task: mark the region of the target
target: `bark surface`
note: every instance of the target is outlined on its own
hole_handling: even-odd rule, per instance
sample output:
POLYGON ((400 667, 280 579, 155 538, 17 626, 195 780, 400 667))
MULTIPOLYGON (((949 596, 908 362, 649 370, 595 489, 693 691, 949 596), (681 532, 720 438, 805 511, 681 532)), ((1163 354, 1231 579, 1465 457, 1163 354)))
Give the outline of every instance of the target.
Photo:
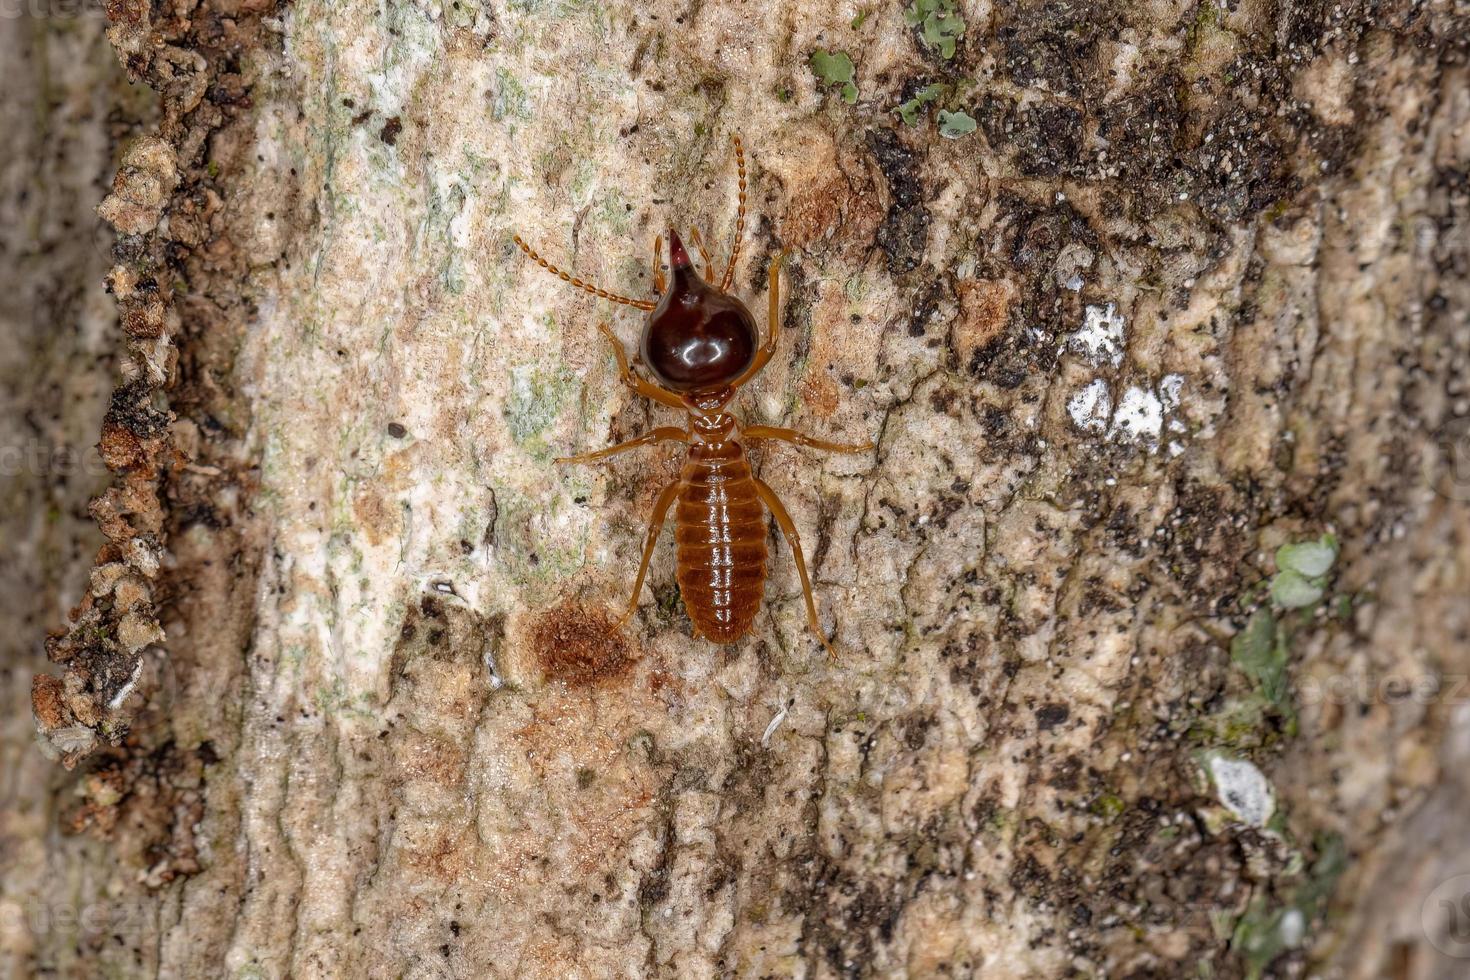
POLYGON ((17 79, 0 97, 13 149, 0 172, 0 429, 4 442, 97 461, 7 468, 0 512, 5 720, 0 735, 0 961, 12 975, 1025 977, 1461 976, 1470 865, 1470 463, 1470 12, 1453 2, 759 4, 710 0, 675 9, 561 0, 486 2, 182 0, 0 20, 0 52, 17 79), (523 258, 511 235, 607 291, 648 297, 653 235, 697 223, 722 256, 734 227, 734 132, 747 143, 751 217, 734 289, 758 311, 772 254, 790 251, 782 352, 736 404, 744 420, 877 447, 865 456, 831 456, 770 444, 752 457, 800 527, 836 664, 809 635, 793 562, 774 527, 765 604, 750 635, 725 649, 694 640, 675 585, 671 533, 657 550, 639 615, 615 632, 656 493, 679 473, 677 446, 568 470, 551 462, 675 421, 621 387, 598 321, 634 347, 639 316, 568 287, 523 258))

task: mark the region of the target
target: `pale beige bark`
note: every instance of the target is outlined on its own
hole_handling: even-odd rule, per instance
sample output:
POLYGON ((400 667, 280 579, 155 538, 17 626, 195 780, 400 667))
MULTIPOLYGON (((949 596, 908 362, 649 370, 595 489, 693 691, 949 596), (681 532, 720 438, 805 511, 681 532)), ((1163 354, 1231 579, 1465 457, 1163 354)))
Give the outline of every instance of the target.
MULTIPOLYGON (((174 413, 161 435, 141 408, 111 415, 102 445, 127 489, 99 512, 113 551, 35 704, 45 748, 76 769, 49 773, 24 726, 5 728, 3 953, 17 973, 308 976, 1292 976, 1459 976, 1435 886, 1470 867, 1464 832, 1470 497, 1464 471, 1470 295, 1470 18, 1452 4, 960 5, 964 33, 951 60, 892 5, 705 3, 674 11, 574 3, 316 3, 275 10, 243 2, 122 16, 111 37, 130 70, 163 91, 161 119, 127 155, 104 212, 134 249, 112 275, 129 337, 123 361, 174 413), (792 562, 775 534, 767 604, 750 637, 723 651, 690 638, 664 543, 636 620, 613 634, 657 488, 678 472, 672 447, 568 471, 550 461, 672 421, 619 388, 598 319, 632 344, 638 319, 541 274, 511 244, 512 232, 606 289, 646 295, 653 234, 693 223, 729 246, 735 131, 748 145, 753 219, 735 289, 760 311, 769 255, 791 250, 783 352, 739 403, 745 418, 878 445, 863 458, 766 448, 757 463, 800 524, 837 664, 808 635, 792 562), (1340 545, 1320 603, 1297 615, 1279 607, 1284 687, 1230 654, 1277 573, 1274 550, 1331 531, 1340 545), (15 909, 92 908, 105 929, 38 927, 15 909), (850 56, 856 98, 845 102, 836 65, 814 53, 850 56), (155 576, 132 538, 167 550, 155 576), (137 662, 138 690, 110 701, 137 662)), ((38 541, 34 488, 5 513, 15 541, 38 541)), ((15 569, 82 588, 33 549, 15 569)), ((26 584, 19 609, 56 611, 55 595, 26 584)), ((51 368, 47 376, 91 391, 98 374, 51 368)), ((29 649, 4 648, 20 674, 43 669, 29 649)), ((9 39, 37 72, 46 57, 9 39)))

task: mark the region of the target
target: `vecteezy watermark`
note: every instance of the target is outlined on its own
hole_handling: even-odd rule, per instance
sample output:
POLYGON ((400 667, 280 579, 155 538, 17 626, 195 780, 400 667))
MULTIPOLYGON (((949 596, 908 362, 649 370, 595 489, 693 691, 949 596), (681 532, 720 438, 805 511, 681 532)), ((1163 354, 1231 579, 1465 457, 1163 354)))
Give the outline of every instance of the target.
POLYGON ((1421 924, 1425 936, 1436 949, 1449 957, 1470 959, 1470 874, 1460 874, 1444 880, 1428 894, 1421 908, 1421 924))
POLYGON ((1393 674, 1336 674, 1324 677, 1303 677, 1296 686, 1296 700, 1303 705, 1329 704, 1344 705, 1401 704, 1457 704, 1470 703, 1470 678, 1462 674, 1424 674, 1412 676, 1393 674))
POLYGON ((105 0, 0 0, 0 20, 13 20, 25 17, 39 19, 71 19, 83 17, 105 17, 105 0))
POLYGON ((1449 420, 1434 433, 1423 459, 1424 477, 1434 491, 1444 497, 1457 502, 1470 502, 1470 415, 1449 420))
POLYGON ((66 445, 59 445, 36 439, 31 439, 22 444, 0 445, 0 477, 11 477, 24 475, 55 478, 79 473, 88 476, 105 476, 108 470, 95 446, 89 446, 84 449, 66 445))
POLYGON ((2 901, 0 905, 0 933, 11 933, 23 930, 34 936, 57 934, 95 937, 114 932, 122 932, 141 922, 145 909, 136 903, 120 902, 96 902, 77 905, 63 902, 32 901, 24 904, 14 901, 2 901))

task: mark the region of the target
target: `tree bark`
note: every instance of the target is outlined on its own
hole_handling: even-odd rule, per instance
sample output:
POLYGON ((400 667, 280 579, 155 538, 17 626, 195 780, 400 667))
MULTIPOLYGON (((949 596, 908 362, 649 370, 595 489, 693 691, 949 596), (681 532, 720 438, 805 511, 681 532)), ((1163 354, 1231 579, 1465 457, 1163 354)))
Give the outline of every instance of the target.
POLYGON ((6 377, 5 440, 76 450, 96 439, 111 485, 29 469, 5 479, 6 612, 22 624, 1 646, 12 720, 0 728, 0 959, 14 975, 313 976, 1460 976, 1462 967, 1470 666, 1470 15, 1460 3, 1020 3, 595 5, 591 3, 207 0, 0 21, 6 64, 24 66, 0 100, 20 152, 4 171, 6 377), (796 518, 835 663, 810 634, 793 561, 774 526, 765 605, 750 635, 724 649, 691 637, 665 539, 634 617, 618 629, 654 500, 681 462, 667 445, 586 468, 553 463, 675 420, 621 387, 599 321, 634 348, 640 315, 574 290, 526 260, 510 236, 612 293, 651 297, 653 236, 700 225, 722 264, 736 224, 732 135, 744 136, 751 212, 733 291, 763 312, 771 256, 788 252, 781 352, 736 403, 742 418, 876 447, 851 457, 763 445, 755 466, 796 518), (111 250, 93 245, 92 204, 118 232, 111 250), (156 112, 119 84, 122 74, 157 93, 156 112))

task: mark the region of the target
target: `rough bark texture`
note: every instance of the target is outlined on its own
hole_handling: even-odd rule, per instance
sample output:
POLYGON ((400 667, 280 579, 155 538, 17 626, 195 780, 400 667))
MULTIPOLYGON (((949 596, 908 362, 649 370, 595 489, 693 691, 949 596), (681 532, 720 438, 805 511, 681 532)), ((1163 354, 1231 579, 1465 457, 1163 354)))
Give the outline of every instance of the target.
POLYGON ((1470 14, 1458 3, 1187 3, 643 4, 180 0, 109 4, 108 14, 0 20, 0 49, 19 80, 0 95, 14 154, 0 176, 6 441, 78 450, 96 439, 113 481, 91 509, 104 540, 81 519, 100 467, 4 475, 6 724, 0 730, 0 962, 17 975, 314 976, 1460 976, 1470 795, 1470 475, 1470 14), (605 289, 646 296, 653 235, 698 222, 724 253, 733 224, 732 132, 748 144, 753 218, 735 288, 762 310, 768 257, 790 250, 783 352, 739 402, 744 419, 878 444, 864 457, 763 448, 756 459, 801 526, 836 664, 810 636, 786 544, 772 533, 773 575, 753 634, 725 650, 691 639, 664 542, 637 617, 615 632, 654 497, 679 466, 668 448, 573 470, 551 460, 674 421, 619 387, 598 319, 633 343, 637 316, 565 287, 519 255, 511 232, 605 289), (1332 535, 1324 570, 1276 548, 1332 535), (115 248, 94 246, 92 204, 119 232, 115 248))

